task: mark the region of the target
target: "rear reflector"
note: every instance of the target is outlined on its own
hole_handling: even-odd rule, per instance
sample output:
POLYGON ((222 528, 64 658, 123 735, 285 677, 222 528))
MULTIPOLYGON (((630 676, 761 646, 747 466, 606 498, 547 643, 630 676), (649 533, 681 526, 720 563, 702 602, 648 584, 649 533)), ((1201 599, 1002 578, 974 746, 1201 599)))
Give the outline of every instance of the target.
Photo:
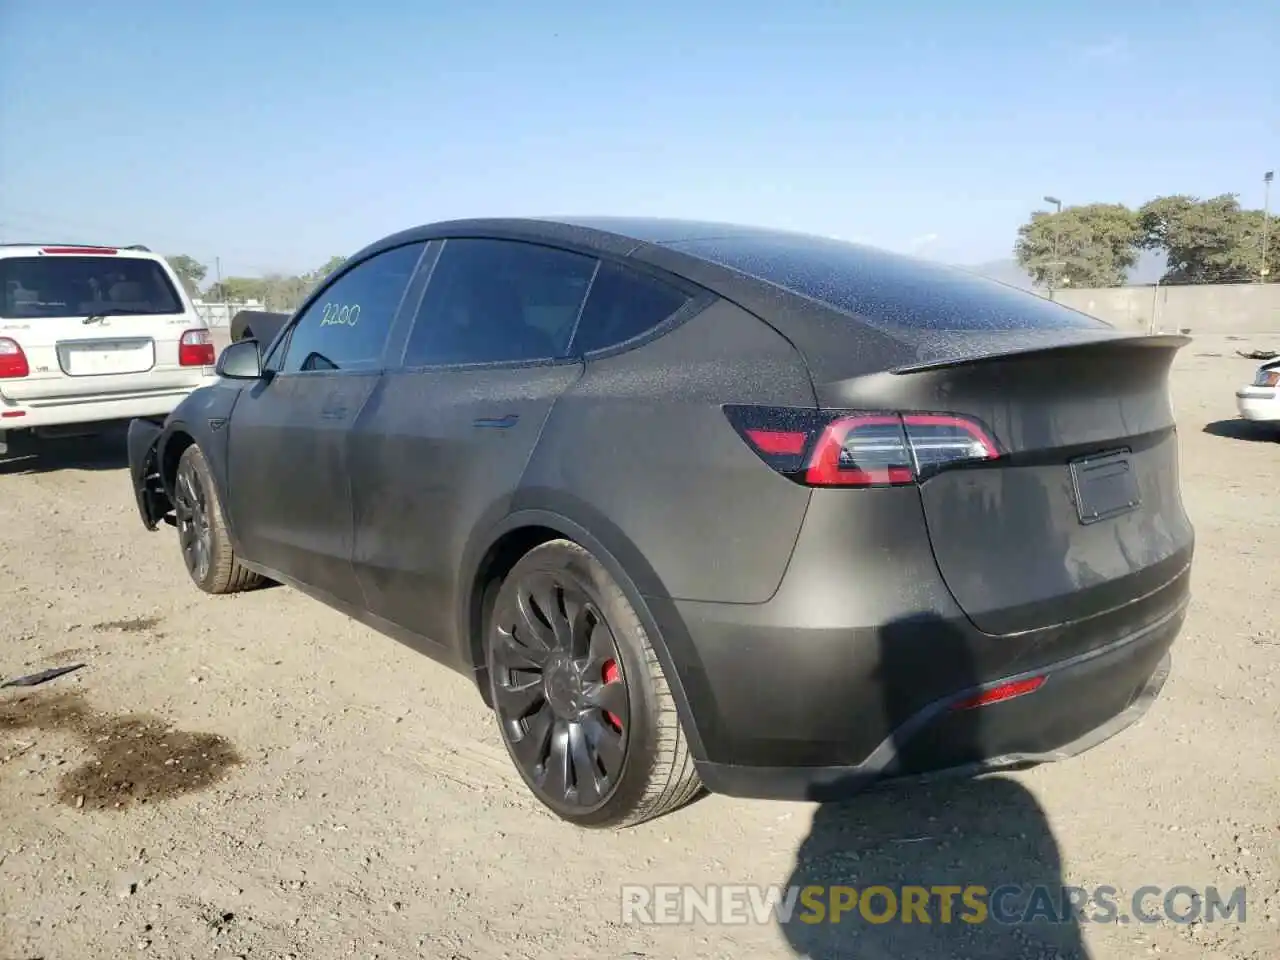
POLYGON ((25 416, 26 412, 27 411, 18 410, 14 411, 6 411, 0 412, 0 418, 7 419, 17 418, 25 416))
POLYGON ((888 412, 846 413, 729 405, 723 409, 732 424, 765 462, 797 482, 812 486, 884 487, 913 484, 947 467, 995 459, 1001 454, 989 431, 973 419, 948 413, 888 412))
POLYGON ((951 709, 956 711, 977 708, 1013 699, 1033 692, 1045 683, 1045 676, 1039 676, 1002 684, 972 697, 967 698, 952 705, 951 709))
POLYGON ((774 455, 795 455, 803 453, 807 440, 806 435, 802 432, 791 432, 762 429, 744 431, 748 438, 757 449, 764 453, 774 455))
POLYGON ((116 248, 104 247, 45 247, 40 249, 42 254, 65 255, 115 255, 119 252, 116 248))
POLYGON ((19 344, 12 339, 0 337, 0 379, 9 379, 22 378, 28 376, 30 371, 27 357, 19 344))
POLYGON ((215 351, 210 331, 205 328, 187 330, 182 336, 179 342, 179 365, 184 366, 209 366, 215 363, 215 351))

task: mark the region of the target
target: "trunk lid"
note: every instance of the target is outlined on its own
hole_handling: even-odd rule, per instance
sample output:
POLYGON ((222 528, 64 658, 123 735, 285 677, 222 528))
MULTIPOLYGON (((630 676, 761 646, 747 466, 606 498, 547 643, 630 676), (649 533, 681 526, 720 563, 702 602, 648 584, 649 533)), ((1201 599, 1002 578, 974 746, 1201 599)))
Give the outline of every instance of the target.
POLYGON ((926 357, 886 373, 819 385, 822 406, 950 412, 978 420, 1001 446, 999 459, 941 471, 918 486, 939 570, 957 602, 977 628, 989 634, 1013 634, 1065 624, 1134 603, 1173 580, 1190 563, 1194 534, 1181 502, 1176 435, 1168 379, 1171 362, 1188 337, 1101 335, 1043 346, 996 336, 939 338, 926 357))

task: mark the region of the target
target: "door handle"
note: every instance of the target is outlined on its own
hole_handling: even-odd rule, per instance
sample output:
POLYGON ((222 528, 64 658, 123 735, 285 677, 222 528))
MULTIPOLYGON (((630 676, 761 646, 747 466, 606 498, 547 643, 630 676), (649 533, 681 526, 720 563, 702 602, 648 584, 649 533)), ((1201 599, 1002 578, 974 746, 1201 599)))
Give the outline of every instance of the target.
POLYGON ((322 409, 321 414, 322 418, 327 419, 344 419, 349 409, 344 406, 327 406, 322 409))
POLYGON ((477 427, 496 428, 508 428, 513 426, 518 422, 519 416, 516 414, 509 414, 505 416, 494 418, 478 418, 473 421, 473 425, 477 427))

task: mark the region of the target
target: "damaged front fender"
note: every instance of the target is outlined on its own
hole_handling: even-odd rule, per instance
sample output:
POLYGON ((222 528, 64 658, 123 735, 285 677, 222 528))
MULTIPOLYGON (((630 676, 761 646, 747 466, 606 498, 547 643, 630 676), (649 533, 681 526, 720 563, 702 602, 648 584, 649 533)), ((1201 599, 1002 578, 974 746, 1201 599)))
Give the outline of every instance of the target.
POLYGON ((153 420, 135 419, 130 422, 127 437, 127 445, 131 479, 138 508, 144 525, 149 530, 155 530, 162 521, 173 525, 172 504, 163 484, 160 468, 160 442, 164 433, 164 427, 153 420))

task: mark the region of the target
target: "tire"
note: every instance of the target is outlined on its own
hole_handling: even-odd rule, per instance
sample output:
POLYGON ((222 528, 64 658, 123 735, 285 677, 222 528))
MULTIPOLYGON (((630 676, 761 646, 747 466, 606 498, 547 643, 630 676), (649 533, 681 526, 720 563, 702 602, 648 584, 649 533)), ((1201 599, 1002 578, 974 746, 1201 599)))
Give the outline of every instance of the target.
POLYGON ((186 568, 193 582, 204 592, 217 595, 235 593, 255 588, 262 584, 264 578, 242 566, 236 558, 223 518, 221 506, 211 472, 200 448, 193 442, 183 453, 179 461, 174 483, 174 502, 180 543, 186 568))
POLYGON ((501 734, 513 762, 535 797, 563 820, 588 828, 623 828, 657 818, 690 802, 702 789, 666 678, 648 635, 622 589, 587 550, 568 540, 553 540, 534 548, 516 563, 500 587, 485 633, 491 699, 501 734))

